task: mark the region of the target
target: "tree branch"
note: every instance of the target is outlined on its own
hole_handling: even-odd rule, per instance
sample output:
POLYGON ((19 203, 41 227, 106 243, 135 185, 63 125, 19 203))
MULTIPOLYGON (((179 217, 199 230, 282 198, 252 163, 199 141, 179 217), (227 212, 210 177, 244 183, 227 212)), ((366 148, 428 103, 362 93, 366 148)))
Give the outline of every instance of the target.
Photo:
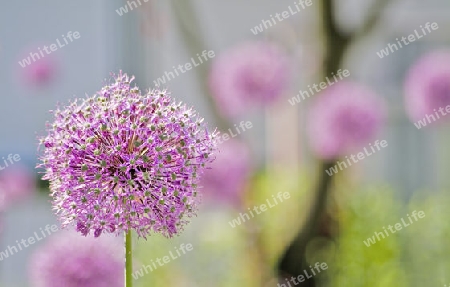
MULTIPOLYGON (((183 39, 188 49, 190 55, 194 55, 204 50, 206 46, 201 36, 201 26, 199 23, 191 0, 183 0, 181 1, 175 0, 171 3, 176 16, 176 21, 180 30, 183 39)), ((196 68, 196 71, 199 77, 202 90, 213 113, 215 117, 217 126, 218 126, 219 130, 225 130, 232 126, 220 113, 216 104, 209 91, 208 82, 208 65, 204 64, 196 68)))
POLYGON ((392 0, 375 0, 375 1, 370 9, 370 11, 368 17, 366 21, 361 28, 356 32, 355 32, 353 36, 357 38, 364 35, 370 34, 379 21, 383 12, 391 1, 392 0))
MULTIPOLYGON (((332 177, 326 175, 324 171, 335 165, 336 161, 325 161, 321 165, 319 181, 316 187, 314 201, 305 224, 290 245, 279 262, 278 268, 280 276, 287 278, 292 275, 296 276, 308 267, 305 256, 306 250, 308 244, 319 232, 320 221, 325 213, 327 199, 331 189, 332 181, 332 177)), ((335 14, 335 1, 331 0, 322 0, 322 22, 325 38, 326 54, 324 58, 323 69, 326 76, 339 69, 348 48, 356 38, 369 33, 376 25, 384 8, 389 2, 389 0, 378 0, 371 9, 371 13, 361 30, 350 35, 346 35, 339 30, 335 14)), ((301 283, 303 286, 316 286, 316 281, 314 279, 301 283)))

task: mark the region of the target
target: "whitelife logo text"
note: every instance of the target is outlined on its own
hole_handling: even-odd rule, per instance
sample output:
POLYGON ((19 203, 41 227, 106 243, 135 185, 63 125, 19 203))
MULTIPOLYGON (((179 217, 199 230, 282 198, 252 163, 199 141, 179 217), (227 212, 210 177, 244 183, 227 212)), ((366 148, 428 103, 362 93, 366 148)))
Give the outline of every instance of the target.
POLYGON ((186 244, 182 243, 179 248, 175 247, 175 251, 176 255, 170 251, 169 250, 169 255, 165 256, 161 258, 156 258, 155 260, 151 260, 151 265, 146 265, 141 268, 137 271, 132 274, 133 278, 136 280, 141 277, 142 277, 146 274, 155 270, 159 267, 161 267, 180 257, 188 252, 193 250, 193 248, 192 244, 186 244))
POLYGON ((342 172, 342 170, 347 168, 353 164, 351 163, 357 163, 361 160, 365 159, 366 157, 370 156, 383 148, 387 147, 388 145, 387 141, 385 140, 375 140, 373 147, 371 143, 368 145, 370 146, 369 150, 365 146, 363 150, 357 154, 356 155, 352 154, 349 156, 345 156, 346 160, 342 161, 337 161, 337 164, 332 167, 328 168, 330 169, 325 170, 328 175, 331 176, 339 172, 339 168, 342 172), (370 151, 371 149, 372 153, 370 151))
POLYGON ((441 116, 443 117, 450 113, 450 105, 448 105, 444 108, 442 107, 440 107, 437 111, 435 108, 434 111, 434 115, 432 114, 427 114, 423 119, 418 121, 415 123, 413 124, 415 125, 417 129, 421 129, 422 127, 426 127, 427 125, 437 121, 437 120, 441 118, 441 116), (440 113, 440 115, 439 116, 438 110, 440 113), (427 122, 428 120, 428 124, 427 122))
POLYGON ((18 62, 21 67, 24 68, 27 66, 32 64, 32 62, 35 62, 57 50, 80 38, 81 37, 80 33, 76 31, 72 33, 70 30, 67 34, 67 39, 66 36, 62 35, 62 41, 59 40, 61 39, 56 39, 56 45, 55 43, 51 44, 48 46, 39 47, 38 46, 38 51, 34 53, 30 52, 28 57, 23 59, 23 60, 18 62))
POLYGON ((388 56, 392 53, 393 53, 415 41, 427 35, 433 31, 438 29, 439 28, 438 23, 434 22, 430 24, 430 22, 425 23, 425 28, 421 25, 420 24, 421 31, 421 35, 417 30, 417 29, 414 30, 414 34, 410 34, 408 37, 404 36, 399 40, 397 37, 396 40, 398 45, 389 43, 386 47, 378 52, 377 53, 378 57, 381 59, 388 56))
POLYGON ((7 258, 32 245, 46 237, 58 231, 58 229, 57 225, 46 225, 45 229, 46 233, 41 227, 40 230, 40 235, 38 232, 34 232, 33 236, 32 236, 27 239, 16 240, 17 244, 12 246, 8 245, 6 249, 4 251, 0 251, 0 261, 2 261, 7 258))
POLYGON ((340 69, 335 73, 337 74, 332 73, 332 76, 334 80, 330 81, 329 77, 326 77, 326 82, 324 81, 319 84, 313 84, 311 88, 311 85, 308 85, 308 88, 309 92, 300 90, 298 94, 290 99, 288 99, 288 102, 293 106, 296 104, 298 104, 303 100, 312 96, 316 93, 318 93, 333 85, 339 81, 350 76, 350 74, 349 70, 345 69, 344 70, 340 69))
POLYGON ((420 219, 425 218, 425 214, 423 210, 418 212, 414 210, 411 215, 414 219, 415 221, 412 220, 409 214, 407 214, 408 219, 409 223, 405 222, 404 218, 401 218, 401 223, 397 223, 393 225, 395 226, 389 225, 387 228, 383 226, 383 231, 381 232, 375 232, 374 235, 366 240, 363 240, 363 243, 368 247, 375 244, 376 243, 382 239, 384 239, 389 236, 389 235, 401 230, 405 227, 409 226, 420 219))
POLYGON ((294 2, 295 8, 292 8, 290 5, 287 10, 280 13, 276 13, 275 16, 271 15, 269 20, 263 20, 262 19, 261 24, 250 29, 253 34, 256 35, 263 32, 264 30, 269 28, 284 20, 294 15, 307 8, 308 7, 312 6, 312 0, 299 0, 298 2, 294 2))
MULTIPOLYGON (((116 9, 117 14, 120 16, 124 15, 125 14, 134 9, 137 9, 140 5, 141 7, 142 3, 141 0, 137 0, 136 1, 132 1, 127 1, 127 4, 123 6, 118 9, 116 9), (135 2, 137 1, 138 2, 138 4, 135 2), (133 6, 134 4, 134 8, 133 6), (129 9, 127 8, 129 7, 129 9), (128 4, 128 7, 127 6, 128 4)), ((142 0, 145 3, 149 2, 149 0, 142 0)))
POLYGON ((328 269, 328 267, 326 263, 322 263, 316 262, 314 267, 313 268, 310 264, 310 275, 307 270, 303 270, 303 274, 301 274, 296 277, 292 276, 290 279, 286 278, 285 277, 286 284, 277 283, 277 287, 292 287, 291 282, 292 282, 294 286, 299 284, 304 281, 309 279, 316 275, 318 275, 322 271, 328 269), (313 270, 315 269, 316 271, 313 270))
POLYGON ((12 155, 14 154, 10 154, 7 156, 7 160, 3 157, 2 156, 3 161, 3 165, 1 162, 0 165, 0 170, 3 170, 11 165, 12 165, 16 162, 20 161, 21 159, 19 154, 12 155), (9 161, 9 165, 8 163, 9 161))
POLYGON ((250 220, 250 214, 252 219, 255 216, 252 210, 258 215, 268 210, 267 206, 270 208, 274 207, 285 200, 290 198, 290 193, 288 192, 283 192, 285 193, 278 192, 277 197, 273 196, 272 194, 273 204, 272 206, 270 199, 266 200, 267 204, 262 204, 258 206, 255 205, 252 209, 248 208, 249 213, 245 212, 244 213, 240 213, 238 217, 229 222, 230 226, 233 228, 248 220, 250 220))
POLYGON ((229 128, 227 132, 221 132, 219 137, 215 140, 217 144, 221 144, 226 141, 230 140, 232 138, 236 137, 242 133, 252 128, 253 126, 252 122, 248 121, 244 122, 245 121, 241 121, 239 125, 234 124, 234 129, 229 128), (232 132, 234 130, 236 133, 232 132))
POLYGON ((154 81, 153 81, 156 86, 158 87, 163 84, 165 84, 171 80, 174 79, 181 74, 183 74, 189 71, 194 67, 195 67, 199 66, 205 62, 207 62, 211 57, 211 59, 215 57, 215 52, 211 50, 209 51, 204 50, 201 55, 197 53, 197 61, 192 57, 190 62, 188 62, 183 65, 181 64, 177 66, 178 67, 173 66, 173 72, 168 72, 166 71, 161 77, 154 81))

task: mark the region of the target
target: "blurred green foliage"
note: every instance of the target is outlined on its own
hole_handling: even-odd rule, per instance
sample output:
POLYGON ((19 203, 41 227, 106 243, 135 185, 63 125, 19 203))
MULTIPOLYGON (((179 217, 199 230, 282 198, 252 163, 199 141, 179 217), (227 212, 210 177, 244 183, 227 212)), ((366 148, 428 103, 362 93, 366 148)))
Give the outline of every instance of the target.
POLYGON ((450 197, 446 192, 436 193, 428 191, 417 192, 408 203, 398 197, 394 189, 384 186, 375 186, 351 191, 338 191, 338 195, 340 204, 337 216, 339 223, 340 234, 336 241, 336 247, 333 252, 327 254, 330 267, 326 286, 352 286, 369 287, 382 286, 386 287, 419 286, 443 286, 450 281, 450 277, 446 273, 450 266, 450 249, 446 242, 449 237, 450 228, 447 222, 446 209, 450 203, 450 197), (401 222, 402 218, 409 224, 408 217, 414 211, 421 211, 425 212, 425 217, 393 233, 389 232, 389 236, 368 247, 362 242, 375 234, 373 232, 382 232, 383 228, 401 222))
MULTIPOLYGON (((336 191, 339 198, 339 206, 336 216, 339 223, 339 235, 336 241, 336 248, 323 259, 329 266, 327 277, 329 286, 353 286, 370 287, 393 286, 401 287, 408 286, 406 271, 402 262, 402 248, 401 230, 367 247, 363 242, 374 235, 374 232, 382 232, 384 227, 400 222, 401 218, 406 216, 403 210, 401 201, 396 198, 394 192, 386 187, 372 187, 361 190, 349 191, 336 191)), ((420 220, 417 224, 423 224, 420 220)))
MULTIPOLYGON (((237 286, 277 286, 274 267, 287 245, 294 237, 303 223, 311 203, 312 178, 304 171, 299 175, 284 171, 262 173, 254 177, 241 209, 217 203, 206 203, 198 215, 180 236, 169 240, 155 235, 146 240, 139 240, 135 249, 136 270, 156 259, 167 255, 182 243, 193 245, 193 250, 170 262, 137 280, 137 286, 182 286, 191 287, 216 286, 220 287, 237 286), (234 228, 228 223, 248 209, 266 202, 279 192, 289 192, 291 197, 262 213, 234 228)), ((446 243, 450 231, 446 216, 446 208, 450 203, 450 196, 445 193, 419 192, 408 203, 398 195, 394 189, 383 185, 349 188, 349 184, 336 184, 329 204, 330 212, 337 225, 338 234, 335 239, 315 238, 308 249, 307 260, 312 265, 317 262, 326 262, 329 268, 317 277, 320 286, 394 287, 419 286, 443 286, 450 282, 446 272, 450 266, 450 248, 446 243), (377 242, 368 247, 362 242, 391 225, 398 223, 414 210, 425 212, 425 217, 377 242)))

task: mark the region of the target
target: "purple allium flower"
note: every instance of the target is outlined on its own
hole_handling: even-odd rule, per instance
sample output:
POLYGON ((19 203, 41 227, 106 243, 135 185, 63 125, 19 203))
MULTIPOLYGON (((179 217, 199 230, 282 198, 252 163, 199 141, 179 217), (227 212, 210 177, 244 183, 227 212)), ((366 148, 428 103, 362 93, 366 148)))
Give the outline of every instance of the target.
POLYGON ((264 42, 248 42, 230 49, 222 53, 212 64, 209 81, 209 86, 219 108, 225 116, 234 117, 246 112, 249 108, 258 105, 269 104, 277 100, 287 87, 289 79, 290 69, 287 57, 277 45, 264 42))
POLYGON ((201 182, 202 183, 205 195, 222 202, 230 203, 234 205, 240 205, 244 189, 253 169, 249 147, 238 140, 232 139, 222 143, 219 147, 215 162, 211 165, 211 169, 207 170, 204 175, 201 182))
POLYGON ((338 157, 357 150, 370 142, 381 129, 385 117, 384 102, 382 99, 378 98, 376 94, 364 86, 350 81, 342 81, 335 84, 322 92, 312 106, 309 116, 309 134, 311 146, 314 152, 320 157, 324 159, 334 159, 338 157))
POLYGON ((99 236, 102 232, 117 233, 134 229, 139 236, 146 237, 152 230, 169 237, 178 232, 196 212, 198 203, 197 184, 206 164, 212 161, 215 148, 216 133, 209 133, 202 119, 196 116, 196 112, 182 104, 173 101, 166 90, 151 90, 143 96, 137 87, 129 86, 133 79, 124 74, 120 73, 113 84, 106 86, 95 96, 72 102, 67 108, 54 110, 55 122, 48 126, 48 136, 40 140, 45 149, 40 167, 46 168, 44 179, 50 180, 50 187, 54 208, 62 223, 63 227, 71 223, 76 224, 78 231, 85 235, 94 230, 94 236, 99 236))
POLYGON ((441 108, 445 109, 450 103, 450 51, 437 51, 426 55, 419 60, 410 70, 405 81, 405 94, 406 108, 409 116, 412 121, 417 121, 423 119, 426 115, 433 114, 441 108))
POLYGON ((58 233, 51 236, 33 255, 29 263, 29 267, 30 281, 34 287, 103 287, 123 287, 124 277, 123 247, 117 239, 105 236, 96 239, 90 236, 86 237, 80 236, 74 232, 60 231, 58 233))
POLYGON ((36 189, 35 176, 31 170, 24 166, 19 164, 20 163, 15 163, 15 165, 6 168, 2 171, 0 171, 0 210, 8 208, 11 205, 26 199, 30 197, 34 193, 36 189))

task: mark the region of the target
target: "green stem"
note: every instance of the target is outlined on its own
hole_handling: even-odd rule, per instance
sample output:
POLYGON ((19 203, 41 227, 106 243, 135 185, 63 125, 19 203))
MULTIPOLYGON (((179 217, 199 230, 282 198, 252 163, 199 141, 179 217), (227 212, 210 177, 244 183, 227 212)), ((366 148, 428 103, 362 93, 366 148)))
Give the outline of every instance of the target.
POLYGON ((132 261, 132 239, 131 230, 126 233, 125 234, 125 287, 132 287, 133 283, 132 272, 133 268, 132 261))

